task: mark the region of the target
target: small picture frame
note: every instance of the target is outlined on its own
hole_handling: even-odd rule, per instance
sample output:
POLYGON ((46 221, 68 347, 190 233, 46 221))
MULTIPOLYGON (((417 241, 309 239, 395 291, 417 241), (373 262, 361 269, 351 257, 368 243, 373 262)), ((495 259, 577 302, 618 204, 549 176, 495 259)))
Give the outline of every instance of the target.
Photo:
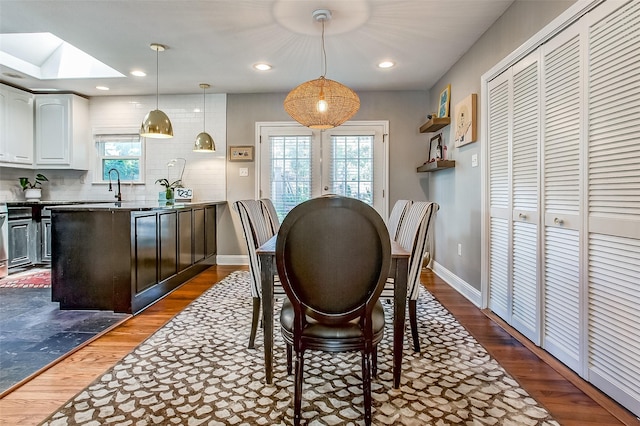
POLYGON ((456 105, 454 113, 455 123, 455 146, 460 147, 473 142, 477 141, 477 115, 476 110, 477 94, 471 94, 456 105))
POLYGON ((254 161, 254 146, 229 146, 229 161, 254 161))
POLYGON ((439 97, 438 118, 442 118, 449 117, 449 110, 450 100, 451 86, 449 83, 441 93, 439 97))
POLYGON ((442 134, 437 134, 430 139, 429 148, 429 158, 428 162, 430 163, 439 160, 443 159, 442 154, 442 134))

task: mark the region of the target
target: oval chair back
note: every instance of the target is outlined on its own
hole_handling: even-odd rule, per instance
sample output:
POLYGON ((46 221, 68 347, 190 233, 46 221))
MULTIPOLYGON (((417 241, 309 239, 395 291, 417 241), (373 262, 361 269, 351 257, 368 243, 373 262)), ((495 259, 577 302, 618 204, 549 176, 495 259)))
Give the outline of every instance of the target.
POLYGON ((372 207, 356 199, 337 196, 325 196, 307 201, 293 208, 282 222, 276 244, 276 260, 279 276, 288 298, 283 305, 281 316, 281 330, 287 346, 289 372, 292 347, 296 354, 296 369, 294 407, 294 423, 299 425, 301 403, 304 354, 306 349, 334 352, 361 351, 366 425, 371 423, 371 357, 375 358, 375 350, 384 333, 384 313, 378 300, 390 269, 391 251, 389 234, 383 219, 372 207))

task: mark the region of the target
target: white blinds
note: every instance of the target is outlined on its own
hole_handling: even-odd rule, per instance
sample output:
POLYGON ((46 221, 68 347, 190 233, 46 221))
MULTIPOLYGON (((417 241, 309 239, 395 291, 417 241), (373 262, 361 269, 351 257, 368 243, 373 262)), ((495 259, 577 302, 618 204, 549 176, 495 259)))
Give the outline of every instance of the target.
POLYGON ((588 247, 589 349, 589 377, 596 385, 617 396, 617 400, 627 406, 639 407, 640 395, 640 364, 638 356, 640 337, 640 69, 640 2, 634 1, 616 10, 611 5, 589 18, 589 77, 588 100, 589 107, 588 162, 589 189, 588 194, 589 229, 588 247))

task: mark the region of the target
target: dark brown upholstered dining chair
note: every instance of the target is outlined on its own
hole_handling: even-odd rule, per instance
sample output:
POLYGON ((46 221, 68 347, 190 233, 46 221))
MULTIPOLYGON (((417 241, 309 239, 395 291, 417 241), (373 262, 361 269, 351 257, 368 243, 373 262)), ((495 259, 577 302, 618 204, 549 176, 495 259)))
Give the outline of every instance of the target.
MULTIPOLYGON (((252 323, 248 346, 250 348, 254 348, 254 343, 260 316, 261 296, 261 275, 259 259, 255 250, 262 245, 274 235, 271 219, 268 216, 260 200, 239 200, 233 203, 233 207, 240 219, 247 247, 251 280, 251 293, 253 301, 253 306, 252 323)), ((284 292, 280 285, 278 280, 274 280, 274 295, 284 295, 284 292)))
POLYGON ((371 374, 376 375, 376 349, 384 334, 384 314, 382 306, 378 300, 390 268, 391 251, 389 234, 383 219, 372 207, 356 199, 337 196, 326 196, 305 201, 290 211, 281 224, 276 246, 276 262, 279 276, 287 296, 281 312, 281 331, 287 346, 287 370, 291 374, 291 354, 295 352, 294 424, 300 424, 305 350, 332 352, 360 351, 362 355, 362 368, 365 420, 366 425, 371 424, 371 374))

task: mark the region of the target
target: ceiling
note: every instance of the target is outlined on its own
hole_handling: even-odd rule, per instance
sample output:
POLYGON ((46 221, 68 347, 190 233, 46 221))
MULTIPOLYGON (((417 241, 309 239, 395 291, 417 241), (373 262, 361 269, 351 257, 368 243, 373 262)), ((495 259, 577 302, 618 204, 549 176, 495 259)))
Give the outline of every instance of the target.
POLYGON ((73 91, 88 96, 156 94, 156 83, 161 94, 200 93, 199 83, 210 83, 207 93, 259 93, 286 92, 302 82, 319 77, 322 73, 321 34, 322 25, 311 16, 315 9, 329 9, 333 17, 325 24, 325 44, 327 63, 327 78, 339 81, 357 91, 384 90, 428 90, 475 42, 515 0, 206 0, 0 0, 0 34, 49 32, 89 54, 123 74, 123 78, 39 80, 0 65, 0 80, 31 90, 53 89, 73 91), (266 62, 274 66, 270 71, 258 72, 252 66, 259 62, 266 62), (397 64, 391 69, 379 69, 376 64, 383 60, 392 60, 397 64), (167 45, 167 50, 158 54, 149 47, 153 42, 167 45), (132 77, 129 72, 134 69, 143 69, 148 77, 132 77), (109 86, 109 92, 97 90, 96 85, 109 86))

